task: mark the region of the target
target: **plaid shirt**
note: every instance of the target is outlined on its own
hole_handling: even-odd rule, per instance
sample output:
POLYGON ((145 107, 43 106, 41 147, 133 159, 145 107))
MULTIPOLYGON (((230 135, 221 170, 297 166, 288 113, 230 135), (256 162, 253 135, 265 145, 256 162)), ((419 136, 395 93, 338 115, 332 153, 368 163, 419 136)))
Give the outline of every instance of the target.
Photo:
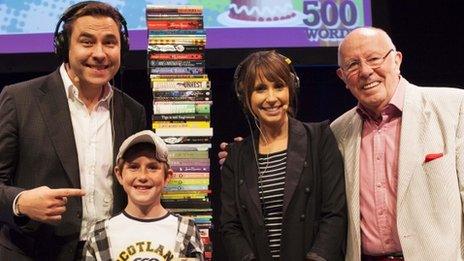
MULTIPOLYGON (((193 220, 189 218, 181 216, 177 214, 172 214, 177 217, 179 222, 174 252, 179 254, 180 258, 192 257, 200 261, 204 261, 203 255, 204 247, 200 237, 200 234, 193 220)), ((94 260, 101 261, 115 260, 111 258, 109 243, 106 231, 108 220, 101 220, 92 226, 89 237, 83 249, 83 259, 86 261, 94 260)))

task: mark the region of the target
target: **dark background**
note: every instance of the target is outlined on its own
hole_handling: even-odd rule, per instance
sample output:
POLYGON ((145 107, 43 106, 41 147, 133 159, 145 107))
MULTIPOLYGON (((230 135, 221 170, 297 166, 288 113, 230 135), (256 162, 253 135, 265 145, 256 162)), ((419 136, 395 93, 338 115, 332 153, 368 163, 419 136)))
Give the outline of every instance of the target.
MULTIPOLYGON (((437 1, 388 1, 372 0, 373 25, 387 31, 398 49, 403 53, 402 75, 411 82, 420 85, 463 87, 464 62, 463 7, 459 0, 437 1)), ((286 48, 277 50, 292 59, 301 82, 301 89, 299 101, 298 119, 305 121, 319 121, 327 119, 333 120, 343 112, 355 105, 355 101, 336 75, 336 48, 286 48)), ((217 227, 220 204, 219 196, 220 186, 220 174, 217 162, 217 146, 222 141, 230 141, 237 135, 246 136, 248 128, 234 96, 232 83, 234 68, 244 57, 254 50, 249 49, 206 50, 207 73, 212 83, 213 96, 212 125, 214 129, 213 148, 210 154, 212 167, 211 178, 211 188, 213 192, 211 199, 214 210, 213 223, 217 227)), ((0 88, 6 85, 36 77, 51 72, 58 66, 59 62, 53 54, 16 54, 0 55, 0 88)), ((150 115, 152 111, 152 98, 145 68, 147 55, 141 50, 129 54, 125 62, 126 68, 123 74, 115 76, 115 84, 144 105, 150 115)), ((225 260, 222 246, 217 234, 213 231, 214 254, 215 260, 225 260)))

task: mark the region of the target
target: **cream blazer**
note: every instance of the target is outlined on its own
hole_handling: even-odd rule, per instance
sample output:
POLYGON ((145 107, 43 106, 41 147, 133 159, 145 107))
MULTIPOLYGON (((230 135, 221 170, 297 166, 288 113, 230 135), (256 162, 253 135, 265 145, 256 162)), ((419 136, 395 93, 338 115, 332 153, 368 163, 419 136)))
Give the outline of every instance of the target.
MULTIPOLYGON (((402 78, 399 83, 405 85, 405 93, 402 120, 398 169, 397 216, 397 227, 403 254, 406 261, 464 260, 463 206, 464 186, 464 91, 459 89, 419 87, 411 84, 402 78), (425 163, 426 154, 443 153, 443 157, 425 163)), ((359 160, 362 126, 362 120, 354 107, 334 121, 331 125, 344 160, 346 189, 348 210, 348 235, 346 260, 361 260, 359 182, 359 160)))

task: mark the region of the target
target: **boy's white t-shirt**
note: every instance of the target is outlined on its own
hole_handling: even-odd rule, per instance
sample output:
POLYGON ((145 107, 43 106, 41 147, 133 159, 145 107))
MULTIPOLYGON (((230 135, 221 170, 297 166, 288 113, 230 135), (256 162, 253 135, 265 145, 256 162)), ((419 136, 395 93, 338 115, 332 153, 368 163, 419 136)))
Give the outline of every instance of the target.
POLYGON ((178 254, 174 253, 179 221, 177 217, 168 212, 165 216, 155 219, 144 220, 135 218, 130 216, 127 213, 123 212, 107 221, 106 231, 109 241, 109 245, 111 257, 115 260, 134 260, 161 261, 170 260, 174 258, 178 258, 178 254))

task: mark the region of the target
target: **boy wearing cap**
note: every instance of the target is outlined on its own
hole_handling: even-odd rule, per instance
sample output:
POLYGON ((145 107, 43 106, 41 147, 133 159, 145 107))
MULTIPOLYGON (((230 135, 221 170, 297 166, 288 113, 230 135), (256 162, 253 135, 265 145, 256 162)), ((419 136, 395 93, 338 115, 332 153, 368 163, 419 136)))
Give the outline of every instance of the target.
POLYGON ((160 204, 160 198, 164 188, 173 174, 168 163, 168 151, 165 142, 152 131, 145 130, 128 137, 122 144, 118 153, 114 173, 127 194, 128 204, 121 213, 107 220, 98 221, 93 227, 89 238, 84 247, 85 260, 174 260, 178 258, 192 257, 196 260, 203 260, 203 247, 198 230, 192 220, 169 212, 160 204))

